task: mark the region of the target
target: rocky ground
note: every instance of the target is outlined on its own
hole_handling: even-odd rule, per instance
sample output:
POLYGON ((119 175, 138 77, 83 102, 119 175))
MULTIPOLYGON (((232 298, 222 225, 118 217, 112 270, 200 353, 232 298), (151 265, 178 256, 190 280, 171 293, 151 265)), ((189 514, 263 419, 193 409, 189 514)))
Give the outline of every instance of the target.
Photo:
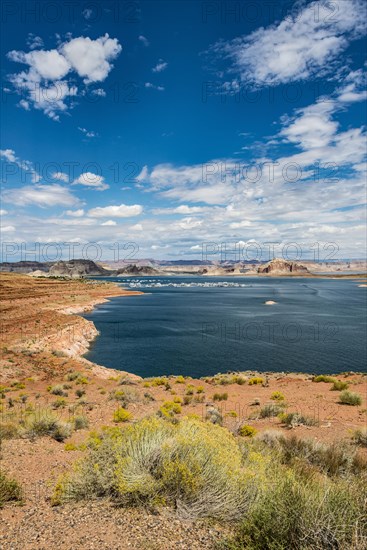
POLYGON ((16 274, 0 274, 2 307, 0 385, 5 389, 1 401, 0 422, 20 420, 30 410, 49 410, 66 422, 76 411, 88 419, 88 426, 74 432, 61 443, 49 437, 28 438, 20 435, 1 441, 0 467, 21 484, 23 491, 23 505, 7 504, 0 512, 0 548, 6 550, 63 548, 144 549, 208 549, 227 532, 223 526, 206 522, 184 522, 167 509, 159 511, 117 508, 111 503, 104 501, 51 506, 51 498, 57 478, 87 451, 85 443, 93 432, 114 424, 113 414, 121 404, 118 395, 122 390, 130 396, 126 407, 131 414, 130 423, 147 415, 155 415, 166 401, 179 403, 177 418, 193 413, 204 419, 209 407, 218 410, 226 427, 234 432, 244 423, 251 425, 259 432, 271 428, 320 441, 351 440, 354 431, 365 427, 367 422, 367 376, 349 372, 337 377, 363 398, 360 406, 342 405, 339 401, 340 391, 331 391, 331 382, 315 382, 310 374, 298 374, 245 372, 235 376, 225 375, 199 380, 180 377, 145 379, 97 366, 79 357, 96 333, 94 325, 76 314, 112 296, 132 293, 110 284, 97 284, 80 281, 42 280, 16 274), (285 427, 277 417, 261 418, 261 408, 274 402, 274 391, 283 394, 286 411, 295 411, 315 420, 315 425, 285 427), (53 394, 52 387, 65 385, 62 396, 53 394), (80 373, 79 379, 68 380, 68 376, 76 371, 80 373), (62 405, 56 408, 56 403, 62 399, 62 405))

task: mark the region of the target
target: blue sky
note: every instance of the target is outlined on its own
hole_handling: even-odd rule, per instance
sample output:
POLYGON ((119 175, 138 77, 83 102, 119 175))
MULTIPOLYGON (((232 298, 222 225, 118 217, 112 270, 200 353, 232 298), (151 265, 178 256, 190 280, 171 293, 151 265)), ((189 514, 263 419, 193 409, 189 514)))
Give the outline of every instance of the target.
MULTIPOLYGON (((136 258, 202 258, 203 243, 213 243, 212 250, 219 251, 221 243, 238 247, 239 257, 253 259, 255 247, 265 253, 272 241, 277 255, 292 241, 303 258, 312 257, 316 242, 323 260, 329 253, 328 243, 335 243, 335 257, 365 257, 366 93, 366 4, 364 0, 339 0, 332 2, 200 2, 147 0, 138 2, 71 2, 35 3, 38 13, 31 10, 33 2, 10 2, 2 7, 2 108, 1 149, 2 179, 1 216, 3 241, 3 260, 19 259, 21 243, 51 245, 68 255, 68 243, 75 243, 75 257, 84 257, 87 243, 96 241, 102 249, 101 259, 112 259, 111 243, 136 243, 136 258)), ((210 259, 220 259, 219 252, 210 259)))

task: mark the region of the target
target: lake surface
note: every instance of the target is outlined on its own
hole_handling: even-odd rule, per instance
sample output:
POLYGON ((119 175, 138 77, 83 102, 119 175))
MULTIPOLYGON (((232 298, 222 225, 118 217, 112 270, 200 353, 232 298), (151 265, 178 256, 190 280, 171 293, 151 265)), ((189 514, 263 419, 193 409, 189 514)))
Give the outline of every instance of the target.
POLYGON ((98 306, 84 317, 93 321, 100 333, 85 356, 91 361, 115 369, 128 371, 145 377, 167 374, 180 374, 200 377, 230 370, 286 371, 321 373, 336 373, 349 370, 365 371, 367 362, 366 343, 366 288, 359 288, 360 281, 348 280, 264 278, 234 277, 227 278, 209 277, 158 277, 108 278, 101 277, 97 280, 116 281, 126 288, 143 290, 144 295, 112 298, 110 302, 98 306), (276 301, 276 305, 264 305, 269 300, 276 301))

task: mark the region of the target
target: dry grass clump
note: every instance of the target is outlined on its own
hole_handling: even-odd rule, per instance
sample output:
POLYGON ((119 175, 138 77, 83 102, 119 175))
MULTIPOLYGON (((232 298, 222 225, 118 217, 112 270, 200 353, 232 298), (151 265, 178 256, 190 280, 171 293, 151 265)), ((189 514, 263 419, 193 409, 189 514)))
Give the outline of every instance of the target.
POLYGON ((54 503, 70 500, 90 499, 104 496, 112 498, 123 505, 172 505, 180 516, 188 518, 207 517, 229 520, 238 519, 247 511, 257 492, 257 486, 267 463, 258 456, 251 456, 244 465, 242 456, 234 436, 221 427, 186 418, 176 425, 157 418, 146 418, 118 432, 103 434, 88 456, 76 465, 73 473, 59 482, 55 490, 54 503))
POLYGON ((21 488, 18 483, 14 480, 7 477, 4 472, 0 468, 0 510, 6 502, 16 501, 20 502, 22 498, 22 493, 21 488))
POLYGON ((333 391, 340 391, 348 389, 349 385, 348 382, 337 380, 335 380, 331 389, 333 391))
POLYGON ((248 382, 248 385, 255 385, 262 384, 264 383, 264 379, 261 377, 252 377, 254 378, 250 378, 248 382))
POLYGON ((353 437, 353 441, 357 444, 362 446, 367 447, 367 429, 366 427, 364 428, 358 429, 354 431, 353 437))
POLYGON ((317 426, 318 422, 315 418, 296 412, 292 412, 288 413, 280 413, 279 418, 282 423, 290 427, 295 427, 300 425, 309 426, 317 426))
POLYGON ((61 442, 70 437, 73 431, 73 427, 70 423, 59 420, 53 413, 46 409, 34 411, 26 417, 23 423, 23 432, 25 436, 33 439, 37 437, 48 436, 60 442, 61 442))
POLYGON ((275 417, 282 413, 284 409, 282 405, 280 404, 270 403, 272 404, 268 404, 261 408, 260 412, 259 414, 260 418, 266 418, 275 417))

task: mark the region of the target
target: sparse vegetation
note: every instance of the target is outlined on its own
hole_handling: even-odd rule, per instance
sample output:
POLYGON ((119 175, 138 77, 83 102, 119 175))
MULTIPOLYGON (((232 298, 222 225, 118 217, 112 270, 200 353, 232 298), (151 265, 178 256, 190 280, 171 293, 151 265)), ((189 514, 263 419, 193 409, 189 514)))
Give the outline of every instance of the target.
POLYGON ((278 404, 273 403, 269 404, 268 404, 261 408, 260 412, 259 414, 261 418, 266 418, 279 416, 278 415, 283 412, 283 407, 278 404))
POLYGON ((280 391, 276 391, 272 393, 270 399, 274 400, 279 402, 284 401, 285 397, 280 391))
POLYGON ((315 426, 319 423, 315 418, 296 412, 292 412, 288 413, 280 413, 279 416, 280 421, 288 426, 293 427, 300 425, 311 426, 315 426))
POLYGON ((353 437, 353 441, 357 444, 362 446, 367 447, 367 429, 365 426, 364 428, 358 429, 354 431, 353 437))

